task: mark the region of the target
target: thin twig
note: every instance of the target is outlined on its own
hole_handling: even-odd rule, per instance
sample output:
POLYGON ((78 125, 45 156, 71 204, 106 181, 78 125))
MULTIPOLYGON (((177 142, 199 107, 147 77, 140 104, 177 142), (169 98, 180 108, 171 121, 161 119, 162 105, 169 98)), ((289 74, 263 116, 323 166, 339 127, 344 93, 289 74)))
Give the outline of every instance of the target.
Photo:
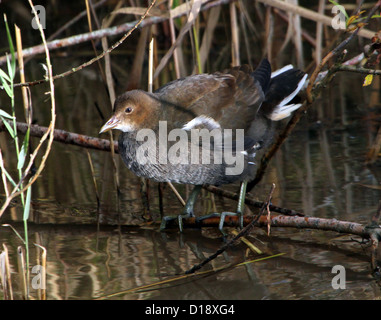
MULTIPOLYGON (((49 41, 50 41, 54 39, 64 31, 70 27, 72 25, 87 15, 87 10, 85 10, 81 12, 76 16, 66 23, 51 35, 46 39, 49 41)), ((99 2, 93 5, 92 6, 93 9, 95 9, 101 6, 106 2, 109 0, 100 0, 99 2)))
POLYGON ((202 5, 205 0, 197 0, 195 1, 194 1, 190 11, 189 14, 186 24, 184 25, 180 31, 178 36, 175 42, 162 58, 155 70, 153 77, 153 79, 157 78, 160 73, 172 55, 175 49, 181 42, 183 38, 192 26, 200 11, 201 11, 201 7, 202 5))
POLYGON ((355 67, 341 64, 335 68, 335 70, 340 71, 346 71, 356 73, 364 74, 369 75, 367 74, 377 75, 381 75, 381 70, 370 69, 361 67, 355 67))
MULTIPOLYGON (((112 51, 125 41, 131 34, 135 30, 142 24, 148 13, 153 6, 157 0, 153 0, 151 4, 138 22, 136 22, 133 26, 128 28, 129 30, 122 38, 105 51, 104 51, 99 55, 77 67, 60 74, 53 77, 53 80, 59 79, 65 77, 81 70, 86 67, 90 66, 95 62, 103 58, 104 56, 112 51)), ((23 86, 31 86, 39 84, 46 82, 46 79, 40 79, 42 80, 31 81, 31 82, 15 84, 14 87, 23 86)), ((88 40, 101 38, 110 34, 104 33, 103 30, 93 32, 94 34, 98 32, 101 36, 93 37, 90 36, 88 40)), ((28 52, 24 51, 24 55, 28 52)), ((69 45, 71 43, 68 39, 69 45)), ((36 52, 40 54, 40 51, 36 52)), ((1 57, 0 59, 0 65, 1 63, 1 57)), ((49 49, 55 49, 54 48, 49 49)))
MULTIPOLYGON (((347 46, 350 41, 359 33, 362 28, 358 27, 350 36, 345 39, 337 46, 331 51, 327 54, 315 69, 311 76, 309 80, 309 84, 306 89, 307 99, 310 105, 313 102, 312 89, 315 84, 315 81, 318 75, 327 62, 341 52, 342 49, 347 46)), ((363 21, 364 25, 367 24, 381 4, 381 0, 379 0, 368 14, 367 18, 363 21)))

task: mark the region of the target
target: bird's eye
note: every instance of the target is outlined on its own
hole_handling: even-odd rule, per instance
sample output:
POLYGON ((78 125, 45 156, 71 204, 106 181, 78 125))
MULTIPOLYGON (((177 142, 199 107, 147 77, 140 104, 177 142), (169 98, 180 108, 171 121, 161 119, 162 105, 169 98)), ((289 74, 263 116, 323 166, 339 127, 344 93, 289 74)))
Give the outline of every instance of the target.
POLYGON ((131 113, 132 112, 132 108, 130 107, 128 107, 125 109, 125 113, 131 113))

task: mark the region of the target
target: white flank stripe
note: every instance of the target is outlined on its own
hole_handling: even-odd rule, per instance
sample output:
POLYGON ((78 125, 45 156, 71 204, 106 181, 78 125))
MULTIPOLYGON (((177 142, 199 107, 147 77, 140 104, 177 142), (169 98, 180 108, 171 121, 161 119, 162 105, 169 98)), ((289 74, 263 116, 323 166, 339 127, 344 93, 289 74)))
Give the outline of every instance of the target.
POLYGON ((197 127, 198 126, 202 125, 206 127, 208 130, 219 129, 220 127, 219 123, 217 122, 212 118, 204 115, 201 115, 193 119, 187 123, 183 126, 183 129, 188 131, 197 127))

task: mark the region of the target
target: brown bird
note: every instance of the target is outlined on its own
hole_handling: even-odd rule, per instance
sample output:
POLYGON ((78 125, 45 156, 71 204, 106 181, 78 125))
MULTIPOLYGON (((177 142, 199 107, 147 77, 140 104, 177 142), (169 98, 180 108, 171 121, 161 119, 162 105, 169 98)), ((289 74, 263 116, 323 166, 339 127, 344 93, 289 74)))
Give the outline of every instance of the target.
POLYGON ((236 67, 224 72, 218 72, 211 74, 198 74, 170 82, 153 93, 137 90, 127 92, 118 97, 115 102, 113 115, 101 129, 100 134, 114 128, 122 131, 119 137, 119 152, 126 166, 138 176, 161 182, 171 182, 195 185, 182 214, 163 218, 161 229, 166 227, 167 221, 178 218, 180 231, 182 231, 182 219, 194 216, 193 205, 203 184, 218 185, 242 181, 237 212, 225 212, 213 214, 220 216, 219 228, 223 233, 223 224, 226 215, 239 215, 241 228, 243 224, 243 208, 247 182, 252 179, 255 172, 254 158, 257 150, 270 143, 274 135, 274 122, 285 118, 301 106, 292 102, 305 83, 307 75, 289 65, 271 74, 271 65, 265 58, 254 72, 249 66, 236 67))

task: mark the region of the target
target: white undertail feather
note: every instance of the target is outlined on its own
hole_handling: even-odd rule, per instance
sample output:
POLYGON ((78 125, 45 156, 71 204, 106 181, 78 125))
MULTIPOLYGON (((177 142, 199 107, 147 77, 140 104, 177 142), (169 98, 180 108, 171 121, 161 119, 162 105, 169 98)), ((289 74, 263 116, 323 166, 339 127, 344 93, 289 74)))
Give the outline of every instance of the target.
POLYGON ((307 79, 308 74, 305 74, 298 84, 297 88, 288 96, 283 99, 275 108, 271 115, 270 114, 270 119, 274 121, 278 121, 288 117, 294 111, 298 109, 301 105, 302 104, 297 104, 285 105, 289 102, 297 95, 304 85, 307 79))
POLYGON ((278 105, 275 110, 271 113, 270 118, 273 121, 279 121, 286 118, 291 115, 291 113, 299 108, 303 104, 292 104, 290 105, 282 106, 278 105))
POLYGON ((291 69, 293 69, 293 65, 289 64, 290 65, 287 65, 278 70, 275 71, 271 73, 271 78, 273 78, 279 75, 280 74, 285 72, 291 69))

